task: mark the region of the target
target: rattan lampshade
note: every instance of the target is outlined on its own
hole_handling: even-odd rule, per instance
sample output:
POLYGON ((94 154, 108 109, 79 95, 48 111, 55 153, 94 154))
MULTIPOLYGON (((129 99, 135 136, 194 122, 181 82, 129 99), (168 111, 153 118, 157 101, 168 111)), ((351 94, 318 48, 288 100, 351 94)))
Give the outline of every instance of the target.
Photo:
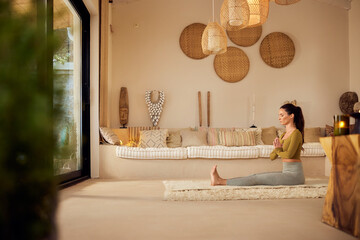
POLYGON ((249 5, 250 14, 249 23, 248 27, 253 27, 261 25, 266 22, 268 16, 269 8, 269 0, 247 0, 249 5))
POLYGON ((249 6, 247 0, 224 0, 224 1, 221 7, 220 14, 220 21, 222 26, 227 30, 231 31, 235 31, 239 30, 248 26, 250 14, 249 16, 249 6))
POLYGON ((202 49, 203 53, 207 55, 212 54, 220 54, 226 52, 227 48, 227 39, 226 34, 223 28, 216 22, 210 22, 206 27, 202 35, 202 49))
POLYGON ((301 0, 275 0, 276 3, 280 5, 288 5, 296 3, 301 0))

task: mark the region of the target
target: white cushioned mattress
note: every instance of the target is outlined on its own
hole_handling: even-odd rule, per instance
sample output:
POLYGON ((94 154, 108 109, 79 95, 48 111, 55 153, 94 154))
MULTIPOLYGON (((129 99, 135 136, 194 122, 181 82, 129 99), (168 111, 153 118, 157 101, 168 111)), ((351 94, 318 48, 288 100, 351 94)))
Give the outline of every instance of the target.
POLYGON ((218 159, 229 159, 250 158, 258 158, 259 154, 259 152, 258 148, 245 146, 239 147, 214 146, 193 146, 191 147, 187 147, 188 151, 188 158, 202 158, 213 159, 211 158, 218 159))
POLYGON ((187 157, 187 149, 185 148, 142 148, 136 147, 118 146, 116 149, 116 156, 121 158, 140 159, 186 159, 187 157))

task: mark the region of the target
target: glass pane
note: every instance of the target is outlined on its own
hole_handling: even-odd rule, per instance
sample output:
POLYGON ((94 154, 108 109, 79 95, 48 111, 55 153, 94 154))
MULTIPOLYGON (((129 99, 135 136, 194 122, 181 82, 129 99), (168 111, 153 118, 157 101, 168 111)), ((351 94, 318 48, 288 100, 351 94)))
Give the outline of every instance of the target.
POLYGON ((55 175, 62 174, 82 169, 81 142, 81 90, 82 77, 81 74, 81 31, 81 19, 71 5, 68 0, 54 0, 54 34, 60 41, 60 47, 55 51, 53 60, 54 74, 54 88, 63 90, 61 99, 54 99, 55 104, 60 104, 62 111, 62 120, 56 124, 57 136, 57 142, 59 150, 54 157, 54 171, 55 175))

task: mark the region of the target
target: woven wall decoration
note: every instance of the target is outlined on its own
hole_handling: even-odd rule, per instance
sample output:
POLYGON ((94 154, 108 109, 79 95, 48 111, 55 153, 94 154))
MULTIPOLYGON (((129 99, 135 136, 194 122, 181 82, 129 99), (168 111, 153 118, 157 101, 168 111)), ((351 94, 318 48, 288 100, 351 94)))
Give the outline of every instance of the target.
POLYGON ((220 78, 227 82, 233 83, 242 80, 247 74, 249 70, 249 64, 250 66, 249 60, 246 54, 241 49, 234 47, 228 47, 226 53, 220 54, 215 56, 214 61, 214 67, 215 71, 220 78))
POLYGON ((260 38, 262 33, 262 26, 257 26, 259 27, 246 28, 236 31, 227 31, 227 34, 230 40, 237 45, 245 47, 251 46, 257 42, 260 38))
POLYGON ((358 96, 356 92, 346 92, 342 94, 339 100, 339 106, 341 111, 345 114, 350 114, 354 112, 354 107, 355 103, 357 103, 359 99, 358 100, 358 96))
POLYGON ((290 5, 298 2, 301 0, 275 0, 276 3, 280 5, 290 5))
POLYGON ((184 29, 181 34, 179 40, 180 46, 185 55, 193 59, 202 59, 208 56, 203 53, 201 44, 202 36, 203 32, 206 27, 206 25, 201 23, 193 23, 184 28, 184 29))
POLYGON ((283 33, 279 32, 274 32, 267 35, 262 41, 260 47, 260 54, 264 62, 270 66, 276 68, 282 68, 288 65, 293 59, 295 55, 295 47, 293 42, 290 37, 283 33))

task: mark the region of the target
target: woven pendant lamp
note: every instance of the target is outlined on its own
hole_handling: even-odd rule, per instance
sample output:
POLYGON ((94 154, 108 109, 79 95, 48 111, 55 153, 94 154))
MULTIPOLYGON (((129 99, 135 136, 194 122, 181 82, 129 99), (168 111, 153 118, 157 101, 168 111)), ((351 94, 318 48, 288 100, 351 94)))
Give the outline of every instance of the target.
POLYGON ((201 41, 202 49, 203 53, 207 55, 212 54, 218 54, 225 53, 227 50, 227 38, 226 34, 224 30, 218 23, 214 21, 214 0, 212 1, 213 7, 213 22, 209 22, 204 31, 202 35, 202 43, 201 41))
POLYGON ((249 23, 248 27, 252 27, 259 26, 266 22, 268 16, 269 8, 269 0, 247 0, 247 1, 249 5, 250 14, 249 23))
POLYGON ((249 12, 249 6, 247 0, 224 0, 224 1, 221 7, 220 14, 220 20, 221 24, 226 30, 231 31, 235 31, 239 30, 248 26, 249 22, 250 13, 249 12))

